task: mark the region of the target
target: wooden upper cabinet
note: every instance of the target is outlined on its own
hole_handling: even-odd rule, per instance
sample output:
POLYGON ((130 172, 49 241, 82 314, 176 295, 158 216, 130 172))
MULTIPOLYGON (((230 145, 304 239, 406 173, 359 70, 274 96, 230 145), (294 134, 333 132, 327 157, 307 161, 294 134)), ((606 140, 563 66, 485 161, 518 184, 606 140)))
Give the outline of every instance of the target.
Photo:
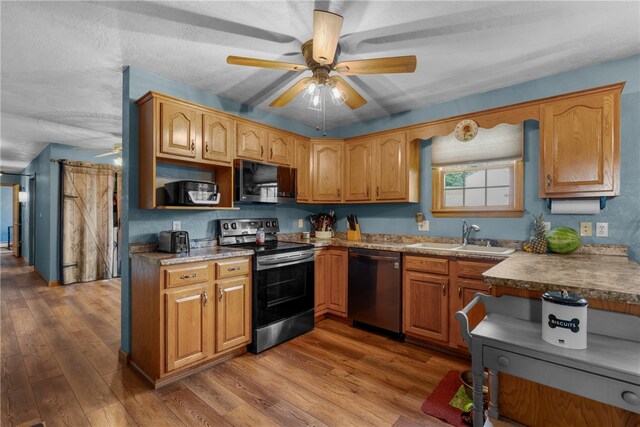
POLYGON ((311 197, 311 160, 310 141, 306 139, 295 139, 295 166, 297 169, 297 201, 309 201, 311 197))
POLYGON ((249 343, 251 339, 251 322, 250 318, 251 312, 250 292, 251 286, 249 276, 240 277, 216 282, 216 311, 217 315, 216 330, 216 352, 220 352, 240 345, 249 343))
POLYGON ((619 194, 620 134, 620 87, 546 103, 541 105, 540 179, 539 192, 541 197, 579 197, 614 196, 619 194))
POLYGON ((344 185, 345 189, 344 202, 360 201, 371 201, 371 195, 372 175, 371 171, 372 159, 372 143, 370 139, 362 139, 347 142, 344 147, 345 165, 344 175, 345 179, 344 185))
POLYGON ((312 192, 314 201, 329 202, 342 202, 342 170, 343 146, 344 144, 342 140, 317 140, 312 142, 312 192))
POLYGON ((157 156, 175 159, 195 159, 198 157, 197 148, 199 141, 197 135, 197 121, 200 113, 197 109, 167 100, 159 100, 160 114, 160 143, 158 147, 157 156))
POLYGON ((376 151, 374 168, 375 172, 375 189, 374 200, 395 200, 402 201, 407 198, 407 141, 405 133, 394 133, 378 138, 375 142, 375 151, 376 151))
POLYGON ((237 124, 236 137, 236 156, 238 157, 256 160, 265 160, 266 158, 265 148, 266 144, 266 133, 263 128, 248 123, 238 122, 237 124))
POLYGON ((293 138, 286 134, 280 132, 269 130, 267 134, 268 146, 268 154, 267 161, 273 163, 289 166, 293 163, 294 143, 293 138))
POLYGON ((181 367, 206 359, 213 351, 212 347, 213 307, 213 301, 209 301, 213 296, 213 284, 204 284, 199 286, 185 288, 177 288, 165 294, 166 339, 166 372, 170 372, 181 367))
POLYGON ((230 118, 220 115, 208 113, 202 114, 202 144, 201 149, 202 159, 206 161, 213 161, 230 163, 232 160, 232 154, 234 138, 234 123, 230 118))

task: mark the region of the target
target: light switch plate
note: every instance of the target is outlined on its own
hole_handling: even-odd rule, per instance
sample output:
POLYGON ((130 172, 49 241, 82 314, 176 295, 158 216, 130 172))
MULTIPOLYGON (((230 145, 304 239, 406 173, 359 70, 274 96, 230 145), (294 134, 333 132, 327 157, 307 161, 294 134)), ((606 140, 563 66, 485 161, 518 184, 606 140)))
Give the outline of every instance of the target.
POLYGON ((423 220, 423 221, 418 223, 418 230, 421 231, 429 231, 429 221, 427 220, 423 220))
POLYGON ((581 222, 580 225, 580 236, 586 237, 587 236, 592 236, 592 223, 590 222, 581 222))
POLYGON ((302 219, 298 219, 298 228, 303 228, 304 226, 304 220, 302 219))
POLYGON ((172 221, 172 229, 173 231, 177 231, 181 230, 181 221, 172 221))
POLYGON ((608 237, 608 223, 596 223, 596 236, 599 237, 608 237))

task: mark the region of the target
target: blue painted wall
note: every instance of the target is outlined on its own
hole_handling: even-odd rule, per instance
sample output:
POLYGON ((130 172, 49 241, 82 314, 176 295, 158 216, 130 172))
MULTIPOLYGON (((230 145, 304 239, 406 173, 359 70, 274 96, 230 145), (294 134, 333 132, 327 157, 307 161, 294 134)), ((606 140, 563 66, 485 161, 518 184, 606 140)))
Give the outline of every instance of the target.
MULTIPOLYGON (((338 230, 346 230, 345 214, 358 213, 363 232, 372 233, 418 234, 414 213, 423 212, 431 222, 431 231, 425 234, 435 236, 456 236, 460 234, 461 219, 434 219, 430 214, 431 199, 430 144, 427 140, 421 145, 421 202, 416 204, 361 205, 347 206, 247 206, 236 212, 172 212, 141 210, 137 208, 138 189, 137 162, 138 118, 136 100, 150 90, 156 91, 226 111, 305 135, 315 136, 314 129, 216 96, 193 87, 134 68, 127 68, 123 75, 123 142, 125 164, 123 180, 124 193, 123 230, 125 248, 131 242, 149 242, 155 240, 158 230, 170 229, 172 220, 181 220, 183 229, 188 230, 192 238, 215 237, 215 218, 274 216, 280 218, 282 231, 298 231, 297 218, 307 218, 309 213, 334 209, 339 217, 338 230)), ((351 125, 329 131, 328 137, 343 138, 433 120, 626 80, 627 82, 622 99, 622 195, 610 201, 607 209, 597 216, 572 216, 546 215, 554 226, 567 225, 577 228, 580 221, 609 222, 609 238, 584 239, 596 243, 616 243, 629 245, 632 258, 640 260, 640 168, 640 125, 637 120, 640 115, 640 56, 627 58, 459 99, 355 125, 351 125)), ((478 237, 512 239, 524 239, 528 238, 531 215, 547 211, 537 194, 539 128, 537 121, 527 121, 525 128, 525 217, 515 219, 471 219, 483 228, 478 237)), ((122 291, 122 349, 129 352, 130 342, 129 268, 123 264, 122 291)), ((305 220, 305 231, 309 227, 305 220)))
MULTIPOLYGON (((13 225, 13 187, 7 186, 0 186, 0 243, 8 243, 8 227, 13 225)), ((13 237, 13 230, 12 235, 13 237)))
MULTIPOLYGON (((553 227, 568 226, 578 230, 580 221, 609 222, 609 238, 585 237, 582 242, 588 243, 629 245, 631 259, 640 260, 640 55, 627 58, 592 66, 500 89, 430 106, 359 124, 347 126, 330 131, 329 136, 341 138, 384 130, 491 108, 619 82, 626 81, 621 100, 621 195, 608 201, 606 209, 597 215, 551 215, 538 195, 539 130, 537 121, 526 121, 524 138, 525 154, 525 166, 524 205, 526 212, 523 218, 505 219, 473 218, 473 222, 482 228, 477 235, 484 238, 527 239, 529 234, 529 224, 533 214, 543 213, 553 227)), ((338 230, 346 230, 345 214, 357 213, 363 232, 410 234, 425 234, 418 231, 414 218, 415 212, 423 212, 430 223, 430 230, 426 235, 437 236, 460 236, 462 218, 433 218, 430 213, 431 201, 430 141, 423 141, 421 147, 421 195, 419 204, 367 205, 334 208, 341 219, 338 223, 338 230)))

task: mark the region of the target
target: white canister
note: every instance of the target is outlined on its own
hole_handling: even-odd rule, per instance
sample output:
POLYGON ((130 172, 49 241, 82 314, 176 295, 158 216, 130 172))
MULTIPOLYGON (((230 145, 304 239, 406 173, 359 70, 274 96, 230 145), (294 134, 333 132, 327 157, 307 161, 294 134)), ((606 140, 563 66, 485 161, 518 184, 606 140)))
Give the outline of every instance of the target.
POLYGON ((545 292, 542 296, 542 339, 549 343, 565 348, 574 349, 587 349, 587 310, 588 304, 587 300, 577 295, 563 292, 545 292))

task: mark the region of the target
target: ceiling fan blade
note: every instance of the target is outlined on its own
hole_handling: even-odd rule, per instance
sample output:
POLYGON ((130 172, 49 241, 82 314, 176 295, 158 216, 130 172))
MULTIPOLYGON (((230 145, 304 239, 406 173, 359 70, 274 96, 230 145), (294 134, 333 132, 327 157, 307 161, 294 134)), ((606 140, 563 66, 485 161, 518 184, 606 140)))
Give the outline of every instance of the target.
POLYGON ((303 71, 309 69, 305 65, 289 63, 277 61, 264 60, 260 59, 244 57, 232 56, 227 56, 227 63, 229 64, 264 68, 279 69, 294 71, 303 71))
POLYGON ((307 77, 300 80, 284 92, 269 105, 271 107, 283 107, 286 105, 302 92, 313 79, 312 77, 307 77))
POLYGON ((339 15, 325 11, 318 10, 314 10, 313 19, 313 59, 321 64, 329 64, 333 63, 343 22, 343 17, 339 15))
POLYGON ((357 91, 342 78, 338 76, 330 76, 330 81, 334 84, 340 89, 346 92, 348 96, 345 102, 351 109, 356 109, 367 103, 367 100, 362 97, 357 91))
POLYGON ((98 158, 105 157, 117 154, 119 154, 119 151, 112 151, 110 152, 96 155, 93 157, 98 158))
POLYGON ((340 62, 334 67, 334 71, 336 71, 343 75, 374 74, 401 73, 411 73, 415 71, 416 67, 416 56, 407 56, 391 57, 340 62))

